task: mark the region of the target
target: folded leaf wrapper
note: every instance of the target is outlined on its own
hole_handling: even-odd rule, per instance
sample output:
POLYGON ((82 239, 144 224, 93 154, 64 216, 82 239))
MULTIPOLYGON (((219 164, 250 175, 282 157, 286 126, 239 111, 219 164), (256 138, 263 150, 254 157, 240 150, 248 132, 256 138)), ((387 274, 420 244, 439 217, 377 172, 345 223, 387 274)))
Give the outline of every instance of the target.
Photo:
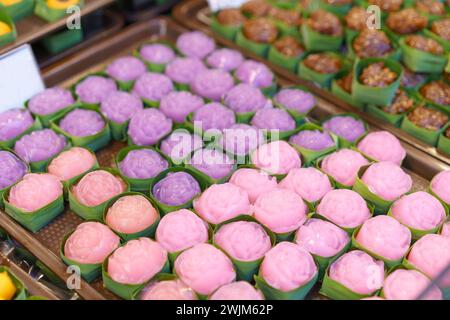
POLYGON ((413 136, 426 143, 432 146, 436 146, 438 142, 440 136, 443 131, 443 129, 434 131, 433 130, 429 130, 418 126, 412 122, 411 122, 407 116, 405 116, 401 124, 401 129, 413 136))
POLYGON ((276 289, 271 286, 259 275, 255 275, 254 279, 256 283, 256 287, 261 291, 267 300, 304 300, 305 298, 314 286, 318 279, 319 275, 317 272, 316 274, 309 282, 298 288, 290 291, 286 292, 276 289))
MULTIPOLYGON (((36 0, 35 13, 34 11, 35 14, 48 22, 53 22, 62 18, 66 16, 68 14, 67 13, 66 9, 58 9, 52 8, 48 5, 46 0, 36 0)), ((84 6, 84 0, 78 0, 76 4, 80 8, 84 6)))
POLYGON ((219 22, 215 16, 213 16, 212 18, 211 16, 210 26, 213 31, 219 35, 231 41, 234 41, 238 32, 240 32, 241 28, 241 26, 230 26, 224 25, 219 22))
POLYGON ((403 37, 399 42, 401 48, 403 53, 403 61, 406 66, 411 70, 415 72, 432 73, 442 73, 444 70, 447 63, 447 56, 445 53, 441 55, 437 55, 427 52, 416 49, 407 45, 403 37))
POLYGON ((32 126, 25 131, 21 134, 17 136, 16 137, 6 141, 0 141, 0 147, 3 148, 13 148, 16 142, 22 137, 34 131, 35 131, 39 130, 43 128, 41 121, 40 122, 39 118, 35 117, 35 120, 32 126))
POLYGON ((300 61, 304 56, 305 54, 300 55, 296 57, 289 57, 285 55, 280 52, 272 45, 271 45, 269 50, 267 59, 272 62, 289 70, 290 71, 295 73, 297 70, 298 65, 300 61))
POLYGON ((444 133, 450 126, 450 122, 449 122, 444 129, 442 134, 441 134, 439 139, 438 142, 438 150, 439 150, 447 154, 448 155, 450 155, 450 138, 446 137, 444 133))
POLYGON ((344 39, 344 36, 335 36, 325 35, 315 31, 308 26, 305 22, 301 27, 301 33, 305 46, 308 51, 339 51, 344 39))
POLYGON ((14 41, 16 39, 17 35, 17 31, 15 25, 13 21, 5 9, 0 5, 0 21, 5 23, 11 28, 11 32, 5 34, 0 36, 0 46, 7 44, 14 41))
POLYGON ((35 3, 35 0, 23 0, 21 1, 17 1, 19 2, 6 6, 0 4, 0 8, 4 8, 4 9, 9 17, 10 16, 12 20, 17 21, 22 19, 32 14, 35 3))
POLYGON ((262 57, 266 57, 268 53, 270 46, 269 44, 255 42, 246 38, 242 31, 238 31, 236 35, 236 37, 235 42, 240 46, 262 57))
POLYGON ((300 78, 317 83, 323 88, 330 88, 333 80, 339 73, 343 71, 347 68, 346 63, 341 55, 334 53, 328 53, 336 56, 342 60, 343 65, 342 69, 335 73, 320 73, 307 67, 302 60, 300 61, 297 73, 300 78))

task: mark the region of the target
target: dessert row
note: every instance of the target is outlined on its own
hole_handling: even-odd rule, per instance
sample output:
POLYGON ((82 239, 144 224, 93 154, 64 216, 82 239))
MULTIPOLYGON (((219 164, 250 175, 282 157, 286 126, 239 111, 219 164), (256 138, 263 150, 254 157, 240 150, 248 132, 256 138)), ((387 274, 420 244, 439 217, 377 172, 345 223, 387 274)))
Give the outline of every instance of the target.
POLYGON ((214 31, 276 64, 280 65, 297 74, 302 78, 316 83, 356 108, 371 114, 400 128, 430 145, 450 155, 449 142, 450 87, 448 81, 448 56, 450 23, 448 5, 442 0, 392 1, 330 1, 326 0, 291 2, 252 0, 235 9, 224 9, 213 15, 210 26, 214 31), (381 28, 373 28, 368 24, 375 21, 367 9, 368 5, 378 5, 382 11, 381 28))

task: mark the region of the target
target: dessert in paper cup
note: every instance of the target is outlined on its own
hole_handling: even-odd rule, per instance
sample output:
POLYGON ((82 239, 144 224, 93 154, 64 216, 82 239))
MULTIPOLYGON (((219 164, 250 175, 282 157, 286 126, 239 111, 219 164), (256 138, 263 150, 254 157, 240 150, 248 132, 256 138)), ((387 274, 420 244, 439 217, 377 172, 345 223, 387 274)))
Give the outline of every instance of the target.
POLYGON ((152 278, 161 273, 166 273, 170 270, 166 250, 157 242, 148 238, 141 238, 131 240, 126 243, 117 249, 103 262, 102 269, 102 275, 104 286, 109 290, 121 297, 125 299, 132 299, 133 293, 145 286, 152 278))
POLYGON ((236 273, 230 259, 220 250, 210 244, 202 243, 190 248, 181 253, 175 260, 173 271, 182 281, 196 292, 202 300, 222 286, 233 282, 236 278, 236 273))
POLYGON ((184 300, 198 300, 196 293, 189 287, 179 279, 172 275, 167 274, 162 274, 157 276, 155 281, 150 282, 139 294, 139 300, 175 300, 179 301, 184 300))
POLYGON ((6 190, 8 188, 13 185, 21 179, 25 174, 29 172, 29 168, 26 163, 11 151, 6 149, 0 149, 0 207, 3 207, 3 194, 6 190))
POLYGON ((222 301, 229 300, 265 300, 264 295, 259 290, 254 288, 251 284, 245 281, 238 281, 223 286, 216 290, 213 294, 209 296, 208 300, 218 300, 222 301))
POLYGON ((217 69, 221 69, 225 71, 230 72, 236 69, 241 65, 244 60, 243 55, 238 51, 233 49, 225 48, 220 48, 211 53, 206 59, 206 63, 212 68, 217 69))
POLYGON ((224 104, 236 113, 239 122, 247 122, 251 119, 255 112, 267 106, 269 103, 267 99, 264 95, 261 90, 249 84, 244 83, 240 83, 232 88, 224 95, 223 102, 224 104))
POLYGON ((151 107, 159 107, 161 99, 168 94, 174 90, 174 86, 171 79, 165 75, 157 73, 149 72, 141 75, 135 82, 132 88, 132 93, 143 100, 145 105, 151 107))
POLYGON ((174 60, 176 57, 175 53, 172 47, 163 43, 151 43, 143 45, 143 46, 134 54, 144 61, 149 71, 156 72, 164 72, 167 64, 174 60))
POLYGON ((375 131, 377 132, 372 132, 367 135, 359 142, 357 146, 358 150, 372 159, 379 161, 390 161, 399 165, 401 164, 406 156, 406 152, 398 139, 393 135, 387 131, 375 131))
POLYGON ((192 153, 194 151, 202 148, 204 144, 202 138, 198 135, 189 133, 189 131, 179 130, 174 130, 169 136, 162 141, 159 147, 160 151, 166 156, 170 158, 175 165, 182 164, 186 158, 188 158, 192 153))
POLYGON ((194 151, 190 159, 186 162, 186 166, 192 170, 197 172, 207 184, 221 183, 227 181, 236 167, 235 161, 225 153, 223 153, 220 149, 207 147, 205 148, 194 151))
POLYGON ((262 145, 251 154, 251 162, 256 168, 264 171, 271 175, 276 175, 278 179, 284 177, 292 168, 300 168, 302 164, 300 156, 296 150, 286 142, 281 140, 272 142, 262 145))
POLYGON ((255 278, 257 288, 262 291, 267 300, 303 300, 315 284, 318 278, 318 269, 310 253, 298 245, 290 242, 283 241, 278 244, 267 252, 263 260, 258 274, 255 278))
POLYGON ((86 77, 81 80, 74 87, 74 91, 78 100, 81 104, 98 108, 101 102, 107 97, 111 94, 117 91, 117 86, 114 80, 99 74, 94 74, 86 77))
POLYGON ((185 56, 194 58, 203 59, 209 54, 215 50, 216 46, 213 38, 209 37, 202 32, 198 31, 194 31, 181 34, 178 38, 176 44, 177 49, 185 56))
POLYGON ((120 244, 120 238, 106 226, 99 222, 85 222, 77 226, 77 228, 65 236, 61 244, 60 255, 63 261, 69 266, 74 265, 79 267, 83 278, 89 282, 101 275, 101 266, 103 262, 120 244))
POLYGON ((108 226, 123 239, 126 241, 141 237, 154 237, 156 229, 160 219, 159 211, 149 198, 139 193, 133 192, 128 192, 115 197, 107 205, 104 212, 103 219, 108 226))
POLYGON ((45 173, 33 173, 25 175, 22 179, 3 194, 3 198, 5 206, 6 213, 32 232, 36 232, 42 228, 64 211, 64 205, 63 186, 56 176, 45 173))
POLYGON ((131 56, 124 56, 116 59, 107 66, 106 71, 107 75, 113 79, 118 83, 120 89, 124 91, 130 90, 133 86, 135 81, 142 75, 147 71, 146 65, 142 61, 135 57, 131 56))
POLYGON ((271 191, 277 188, 277 182, 275 177, 271 177, 266 173, 262 171, 256 169, 250 168, 240 168, 234 172, 229 181, 231 183, 246 191, 248 195, 251 204, 254 204, 258 197, 260 195, 266 192, 271 191))
POLYGON ((20 139, 23 136, 33 131, 38 130, 42 128, 41 122, 37 119, 35 120, 27 109, 10 109, 0 113, 0 147, 13 148, 16 141, 20 139))
POLYGON ((173 81, 175 85, 178 90, 182 90, 189 91, 191 84, 199 72, 207 71, 207 68, 201 59, 194 58, 187 58, 177 57, 167 64, 165 71, 165 75, 169 77, 173 81))
POLYGON ((173 124, 172 120, 167 117, 159 110, 155 108, 151 108, 147 109, 144 109, 136 113, 131 117, 127 132, 128 134, 129 144, 141 146, 148 146, 155 145, 172 131, 173 124))

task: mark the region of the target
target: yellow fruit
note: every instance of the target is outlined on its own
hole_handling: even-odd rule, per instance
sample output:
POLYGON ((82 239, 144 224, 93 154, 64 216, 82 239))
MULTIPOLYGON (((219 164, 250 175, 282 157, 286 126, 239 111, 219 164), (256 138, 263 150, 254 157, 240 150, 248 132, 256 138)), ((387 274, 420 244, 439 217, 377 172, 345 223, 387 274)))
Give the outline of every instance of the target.
POLYGON ((0 0, 0 4, 3 4, 5 6, 9 6, 14 5, 21 2, 23 0, 0 0))
POLYGON ((12 31, 11 27, 7 24, 1 21, 0 22, 0 36, 5 35, 11 32, 12 32, 12 31))
POLYGON ((15 295, 17 290, 11 278, 8 273, 5 271, 0 273, 0 300, 11 300, 14 296, 15 295))
POLYGON ((54 9, 60 10, 62 9, 66 9, 79 3, 79 0, 47 0, 47 4, 49 8, 54 9))

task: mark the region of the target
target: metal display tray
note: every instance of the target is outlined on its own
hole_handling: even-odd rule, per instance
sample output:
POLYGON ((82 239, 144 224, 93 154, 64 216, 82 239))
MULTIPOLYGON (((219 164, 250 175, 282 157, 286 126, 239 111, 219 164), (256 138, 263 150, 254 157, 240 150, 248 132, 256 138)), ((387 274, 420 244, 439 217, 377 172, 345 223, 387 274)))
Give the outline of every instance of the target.
POLYGON ((356 113, 367 122, 385 130, 389 131, 405 142, 447 164, 450 165, 450 157, 433 147, 410 135, 399 128, 385 122, 357 109, 349 104, 338 98, 330 92, 320 88, 313 83, 309 81, 302 79, 294 73, 284 68, 273 63, 262 57, 255 54, 231 41, 219 36, 211 30, 209 25, 211 13, 206 0, 186 0, 175 7, 172 14, 176 21, 191 29, 198 29, 214 37, 216 41, 224 45, 241 51, 253 59, 261 61, 268 65, 274 72, 281 76, 298 84, 306 86, 315 94, 349 112, 356 113))
MULTIPOLYGON (((112 60, 120 56, 129 54, 136 48, 145 42, 157 40, 174 41, 180 33, 186 30, 169 18, 157 18, 150 21, 132 25, 125 29, 114 37, 110 38, 84 50, 64 62, 46 70, 43 75, 47 84, 67 87, 73 84, 81 77, 89 73, 101 70, 112 60)), ((62 237, 83 221, 68 209, 66 211, 37 233, 30 233, 4 212, 0 210, 0 226, 8 233, 41 261, 59 277, 65 282, 71 274, 66 273, 66 266, 59 257, 59 249, 62 237)), ((413 147, 403 142, 408 154, 404 164, 405 169, 412 175, 414 183, 414 190, 423 190, 428 186, 430 178, 439 171, 449 169, 447 165, 413 147)), ((81 281, 81 287, 75 290, 83 299, 118 299, 115 295, 103 287, 102 280, 99 279, 91 283, 81 281)), ((310 117, 320 120, 331 114, 341 113, 346 111, 318 97, 318 105, 310 117)), ((101 166, 112 166, 118 150, 125 145, 120 142, 113 142, 106 148, 97 153, 101 166)), ((320 299, 316 287, 308 298, 312 299, 320 299)), ((279 78, 280 86, 292 85, 291 81, 279 78)), ((370 130, 376 130, 381 128, 374 126, 370 126, 370 130)))

